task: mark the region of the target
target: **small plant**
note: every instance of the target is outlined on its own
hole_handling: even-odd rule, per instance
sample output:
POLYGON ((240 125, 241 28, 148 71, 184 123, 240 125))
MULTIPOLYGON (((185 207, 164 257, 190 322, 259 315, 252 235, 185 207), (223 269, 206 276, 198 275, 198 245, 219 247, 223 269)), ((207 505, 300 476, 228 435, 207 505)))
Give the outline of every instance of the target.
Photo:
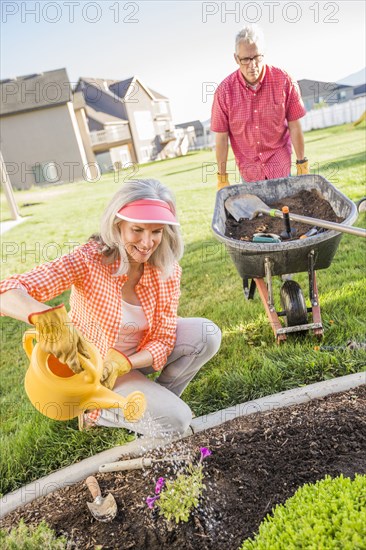
POLYGON ((193 509, 197 507, 204 488, 203 477, 204 477, 202 460, 212 454, 209 449, 204 447, 200 449, 200 458, 198 464, 190 463, 187 467, 185 472, 179 473, 175 479, 165 481, 163 477, 158 480, 155 487, 155 496, 146 498, 147 505, 152 509, 157 501, 159 512, 166 520, 170 522, 174 520, 177 524, 181 521, 187 522, 193 509))
POLYGON ((27 526, 22 519, 17 527, 13 528, 9 534, 4 529, 0 530, 0 546, 2 550, 37 550, 41 549, 54 550, 66 550, 70 547, 65 537, 61 537, 57 538, 53 530, 52 531, 45 521, 43 521, 37 526, 27 526))

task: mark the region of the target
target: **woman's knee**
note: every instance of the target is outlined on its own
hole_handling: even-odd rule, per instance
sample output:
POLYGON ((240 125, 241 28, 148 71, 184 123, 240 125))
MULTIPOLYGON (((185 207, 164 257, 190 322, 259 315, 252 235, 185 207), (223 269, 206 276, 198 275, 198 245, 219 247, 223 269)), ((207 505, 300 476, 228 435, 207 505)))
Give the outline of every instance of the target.
POLYGON ((185 344, 196 350, 196 353, 200 355, 205 354, 208 360, 217 353, 221 343, 221 329, 212 321, 205 318, 178 318, 177 337, 176 345, 185 344))
POLYGON ((175 410, 166 411, 166 413, 161 415, 158 422, 160 426, 161 431, 171 433, 182 435, 188 428, 192 420, 192 412, 188 405, 181 400, 181 402, 173 409, 175 410))
POLYGON ((204 324, 205 329, 203 332, 207 347, 207 352, 210 358, 214 356, 218 351, 220 347, 221 343, 222 335, 220 328, 216 324, 211 321, 205 319, 205 326, 204 324))
POLYGON ((182 402, 182 406, 180 406, 178 411, 176 411, 172 418, 172 431, 179 434, 183 434, 188 428, 192 420, 192 411, 186 403, 182 402))
POLYGON ((202 353, 204 353, 206 357, 206 361, 213 357, 218 351, 220 347, 221 343, 222 334, 220 328, 212 321, 208 319, 202 318, 198 318, 197 321, 200 326, 198 333, 200 336, 200 343, 202 347, 202 353))

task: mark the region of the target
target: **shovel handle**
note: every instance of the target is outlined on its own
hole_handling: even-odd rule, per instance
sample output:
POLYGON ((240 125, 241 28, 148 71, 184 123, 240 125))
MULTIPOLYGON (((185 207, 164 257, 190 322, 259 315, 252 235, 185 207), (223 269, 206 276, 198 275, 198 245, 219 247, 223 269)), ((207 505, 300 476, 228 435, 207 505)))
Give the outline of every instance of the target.
MULTIPOLYGON (((314 226, 318 226, 326 229, 333 230, 343 233, 346 233, 366 238, 366 229, 350 226, 345 224, 328 221, 292 213, 289 213, 290 220, 295 221, 302 222, 314 226)), ((280 210, 273 209, 265 209, 257 210, 275 217, 281 218, 284 216, 280 210)))
POLYGON ((100 487, 98 482, 94 476, 89 476, 86 480, 85 482, 93 498, 94 501, 96 498, 101 496, 101 492, 100 487))

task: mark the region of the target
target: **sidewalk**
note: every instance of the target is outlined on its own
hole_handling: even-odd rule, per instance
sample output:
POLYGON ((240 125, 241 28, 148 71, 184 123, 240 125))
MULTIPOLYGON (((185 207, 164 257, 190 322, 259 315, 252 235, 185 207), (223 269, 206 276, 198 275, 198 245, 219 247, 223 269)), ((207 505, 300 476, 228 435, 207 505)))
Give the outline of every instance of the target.
POLYGON ((2 222, 0 222, 0 235, 2 235, 14 227, 25 221, 28 218, 19 218, 15 220, 10 220, 2 222))

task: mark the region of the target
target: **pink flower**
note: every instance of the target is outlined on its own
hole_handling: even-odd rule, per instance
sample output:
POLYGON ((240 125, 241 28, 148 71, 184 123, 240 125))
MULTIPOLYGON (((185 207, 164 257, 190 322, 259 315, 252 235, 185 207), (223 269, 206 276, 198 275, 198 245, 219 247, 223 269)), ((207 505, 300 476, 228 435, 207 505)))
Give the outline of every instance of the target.
POLYGON ((155 502, 159 497, 159 495, 152 497, 148 497, 146 498, 146 502, 147 506, 151 509, 154 507, 155 502))
POLYGON ((164 477, 160 477, 157 481, 155 488, 155 494, 158 495, 161 491, 165 483, 165 479, 164 477))
POLYGON ((211 452, 208 448, 204 447, 201 447, 203 448, 200 448, 201 457, 201 461, 212 454, 212 450, 211 452))

